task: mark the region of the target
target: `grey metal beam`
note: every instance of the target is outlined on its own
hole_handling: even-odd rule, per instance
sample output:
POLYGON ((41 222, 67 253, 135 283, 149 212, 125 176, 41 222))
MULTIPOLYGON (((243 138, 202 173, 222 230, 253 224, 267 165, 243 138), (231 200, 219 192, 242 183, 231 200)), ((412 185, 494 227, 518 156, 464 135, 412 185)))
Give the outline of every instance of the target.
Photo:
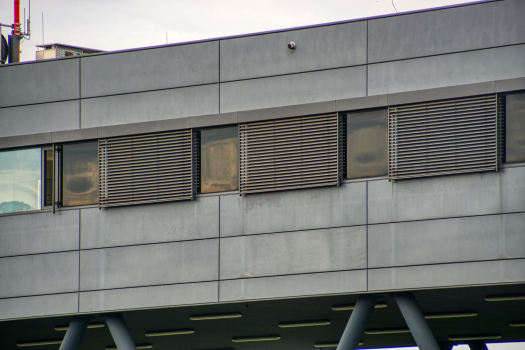
POLYGON ((467 343, 469 344, 468 345, 471 350, 488 350, 488 348, 484 342, 482 341, 472 341, 467 343))
POLYGON ((399 307, 416 343, 420 350, 440 350, 436 340, 429 327, 419 307, 415 298, 412 293, 401 293, 393 295, 399 307))
POLYGON ((364 333, 367 322, 375 306, 378 297, 371 295, 361 295, 357 301, 355 307, 350 316, 350 317, 336 350, 355 350, 359 344, 360 340, 364 333))
POLYGON ((112 336, 116 346, 120 350, 136 350, 136 346, 126 325, 122 314, 118 313, 112 313, 110 314, 105 314, 104 317, 112 336))
POLYGON ((82 316, 75 316, 70 323, 59 350, 77 350, 84 335, 87 328, 89 322, 90 316, 84 315, 82 316))

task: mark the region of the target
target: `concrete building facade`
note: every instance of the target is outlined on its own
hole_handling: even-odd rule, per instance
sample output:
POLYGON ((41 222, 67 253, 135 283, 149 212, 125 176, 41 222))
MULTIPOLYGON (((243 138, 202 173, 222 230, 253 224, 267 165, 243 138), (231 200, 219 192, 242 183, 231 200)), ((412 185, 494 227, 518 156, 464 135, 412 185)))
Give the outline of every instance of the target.
MULTIPOLYGON (((107 349, 117 341, 104 325, 116 312, 124 318, 133 341, 147 349, 184 349, 308 349, 337 347, 354 305, 363 295, 379 298, 360 339, 362 348, 422 344, 414 327, 396 295, 413 295, 440 348, 473 341, 524 341, 525 279, 525 162, 503 162, 490 171, 428 176, 399 180, 385 175, 337 181, 339 185, 240 194, 238 190, 193 195, 191 200, 101 208, 99 204, 64 207, 55 206, 0 215, 0 347, 5 350, 47 341, 49 349, 59 348, 66 330, 54 330, 82 314, 91 317, 91 323, 83 337, 79 349, 107 349), (145 334, 165 330, 190 330, 184 334, 152 337, 145 334), (310 328, 285 327, 288 322, 322 322, 310 328), (200 320, 195 315, 231 315, 221 320, 200 320), (467 313, 471 316, 447 318, 446 314, 467 313), (244 343, 258 337, 274 341, 244 343)), ((446 8, 235 37, 2 66, 0 72, 0 151, 43 148, 80 141, 107 139, 182 130, 194 130, 308 116, 333 115, 480 96, 503 96, 525 92, 525 1, 518 0, 484 2, 446 8), (297 47, 292 51, 286 46, 293 41, 297 47)))

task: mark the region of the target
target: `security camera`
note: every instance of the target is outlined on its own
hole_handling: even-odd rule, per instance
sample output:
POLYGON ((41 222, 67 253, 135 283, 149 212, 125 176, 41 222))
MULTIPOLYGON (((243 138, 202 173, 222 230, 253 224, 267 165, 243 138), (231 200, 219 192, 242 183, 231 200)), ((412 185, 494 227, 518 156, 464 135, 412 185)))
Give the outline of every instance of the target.
POLYGON ((291 41, 288 45, 289 46, 287 46, 290 51, 294 51, 296 49, 296 45, 295 42, 291 41))

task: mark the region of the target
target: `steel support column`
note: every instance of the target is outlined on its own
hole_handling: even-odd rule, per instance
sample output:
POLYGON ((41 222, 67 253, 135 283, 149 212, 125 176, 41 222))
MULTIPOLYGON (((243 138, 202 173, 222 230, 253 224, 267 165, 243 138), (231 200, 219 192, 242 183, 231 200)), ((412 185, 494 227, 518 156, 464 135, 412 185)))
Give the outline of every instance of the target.
POLYGON ((69 325, 66 333, 59 349, 60 350, 77 350, 84 335, 87 328, 89 322, 90 316, 84 315, 86 316, 74 316, 69 325))
POLYGON ((355 350, 359 343, 364 333, 366 325, 375 306, 377 300, 377 296, 367 295, 361 295, 357 301, 355 307, 350 316, 350 317, 336 350, 355 350))
POLYGON ((393 295, 398 305, 409 328, 416 343, 420 350, 440 350, 436 340, 429 327, 419 307, 415 298, 412 293, 400 293, 393 295))
POLYGON ((488 350, 488 348, 485 343, 486 342, 480 341, 470 341, 472 342, 468 342, 468 345, 471 350, 488 350))
POLYGON ((136 350, 136 346, 126 325, 122 314, 118 313, 112 313, 110 314, 105 314, 104 317, 112 336, 116 346, 120 350, 136 350))

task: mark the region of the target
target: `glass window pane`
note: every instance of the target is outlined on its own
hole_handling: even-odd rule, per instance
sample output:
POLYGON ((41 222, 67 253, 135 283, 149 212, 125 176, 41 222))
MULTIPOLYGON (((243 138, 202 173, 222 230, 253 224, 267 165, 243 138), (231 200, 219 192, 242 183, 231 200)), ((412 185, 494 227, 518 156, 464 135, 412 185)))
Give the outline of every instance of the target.
POLYGON ((506 95, 506 162, 525 162, 525 93, 519 94, 506 95))
POLYGON ((239 172, 238 126, 228 127, 201 130, 201 193, 209 193, 236 190, 239 188, 239 172))
POLYGON ((98 204, 98 141, 81 143, 67 144, 63 144, 62 167, 62 206, 74 206, 94 204, 98 204))
POLYGON ((41 209, 41 195, 41 148, 12 151, 0 152, 0 213, 7 213, 41 209))
POLYGON ((54 171, 53 162, 53 150, 44 150, 44 159, 45 163, 44 168, 44 206, 51 206, 53 203, 53 169, 54 171))
POLYGON ((388 173, 388 115, 387 110, 373 110, 368 111, 353 113, 347 115, 347 178, 349 179, 387 175, 388 173))

